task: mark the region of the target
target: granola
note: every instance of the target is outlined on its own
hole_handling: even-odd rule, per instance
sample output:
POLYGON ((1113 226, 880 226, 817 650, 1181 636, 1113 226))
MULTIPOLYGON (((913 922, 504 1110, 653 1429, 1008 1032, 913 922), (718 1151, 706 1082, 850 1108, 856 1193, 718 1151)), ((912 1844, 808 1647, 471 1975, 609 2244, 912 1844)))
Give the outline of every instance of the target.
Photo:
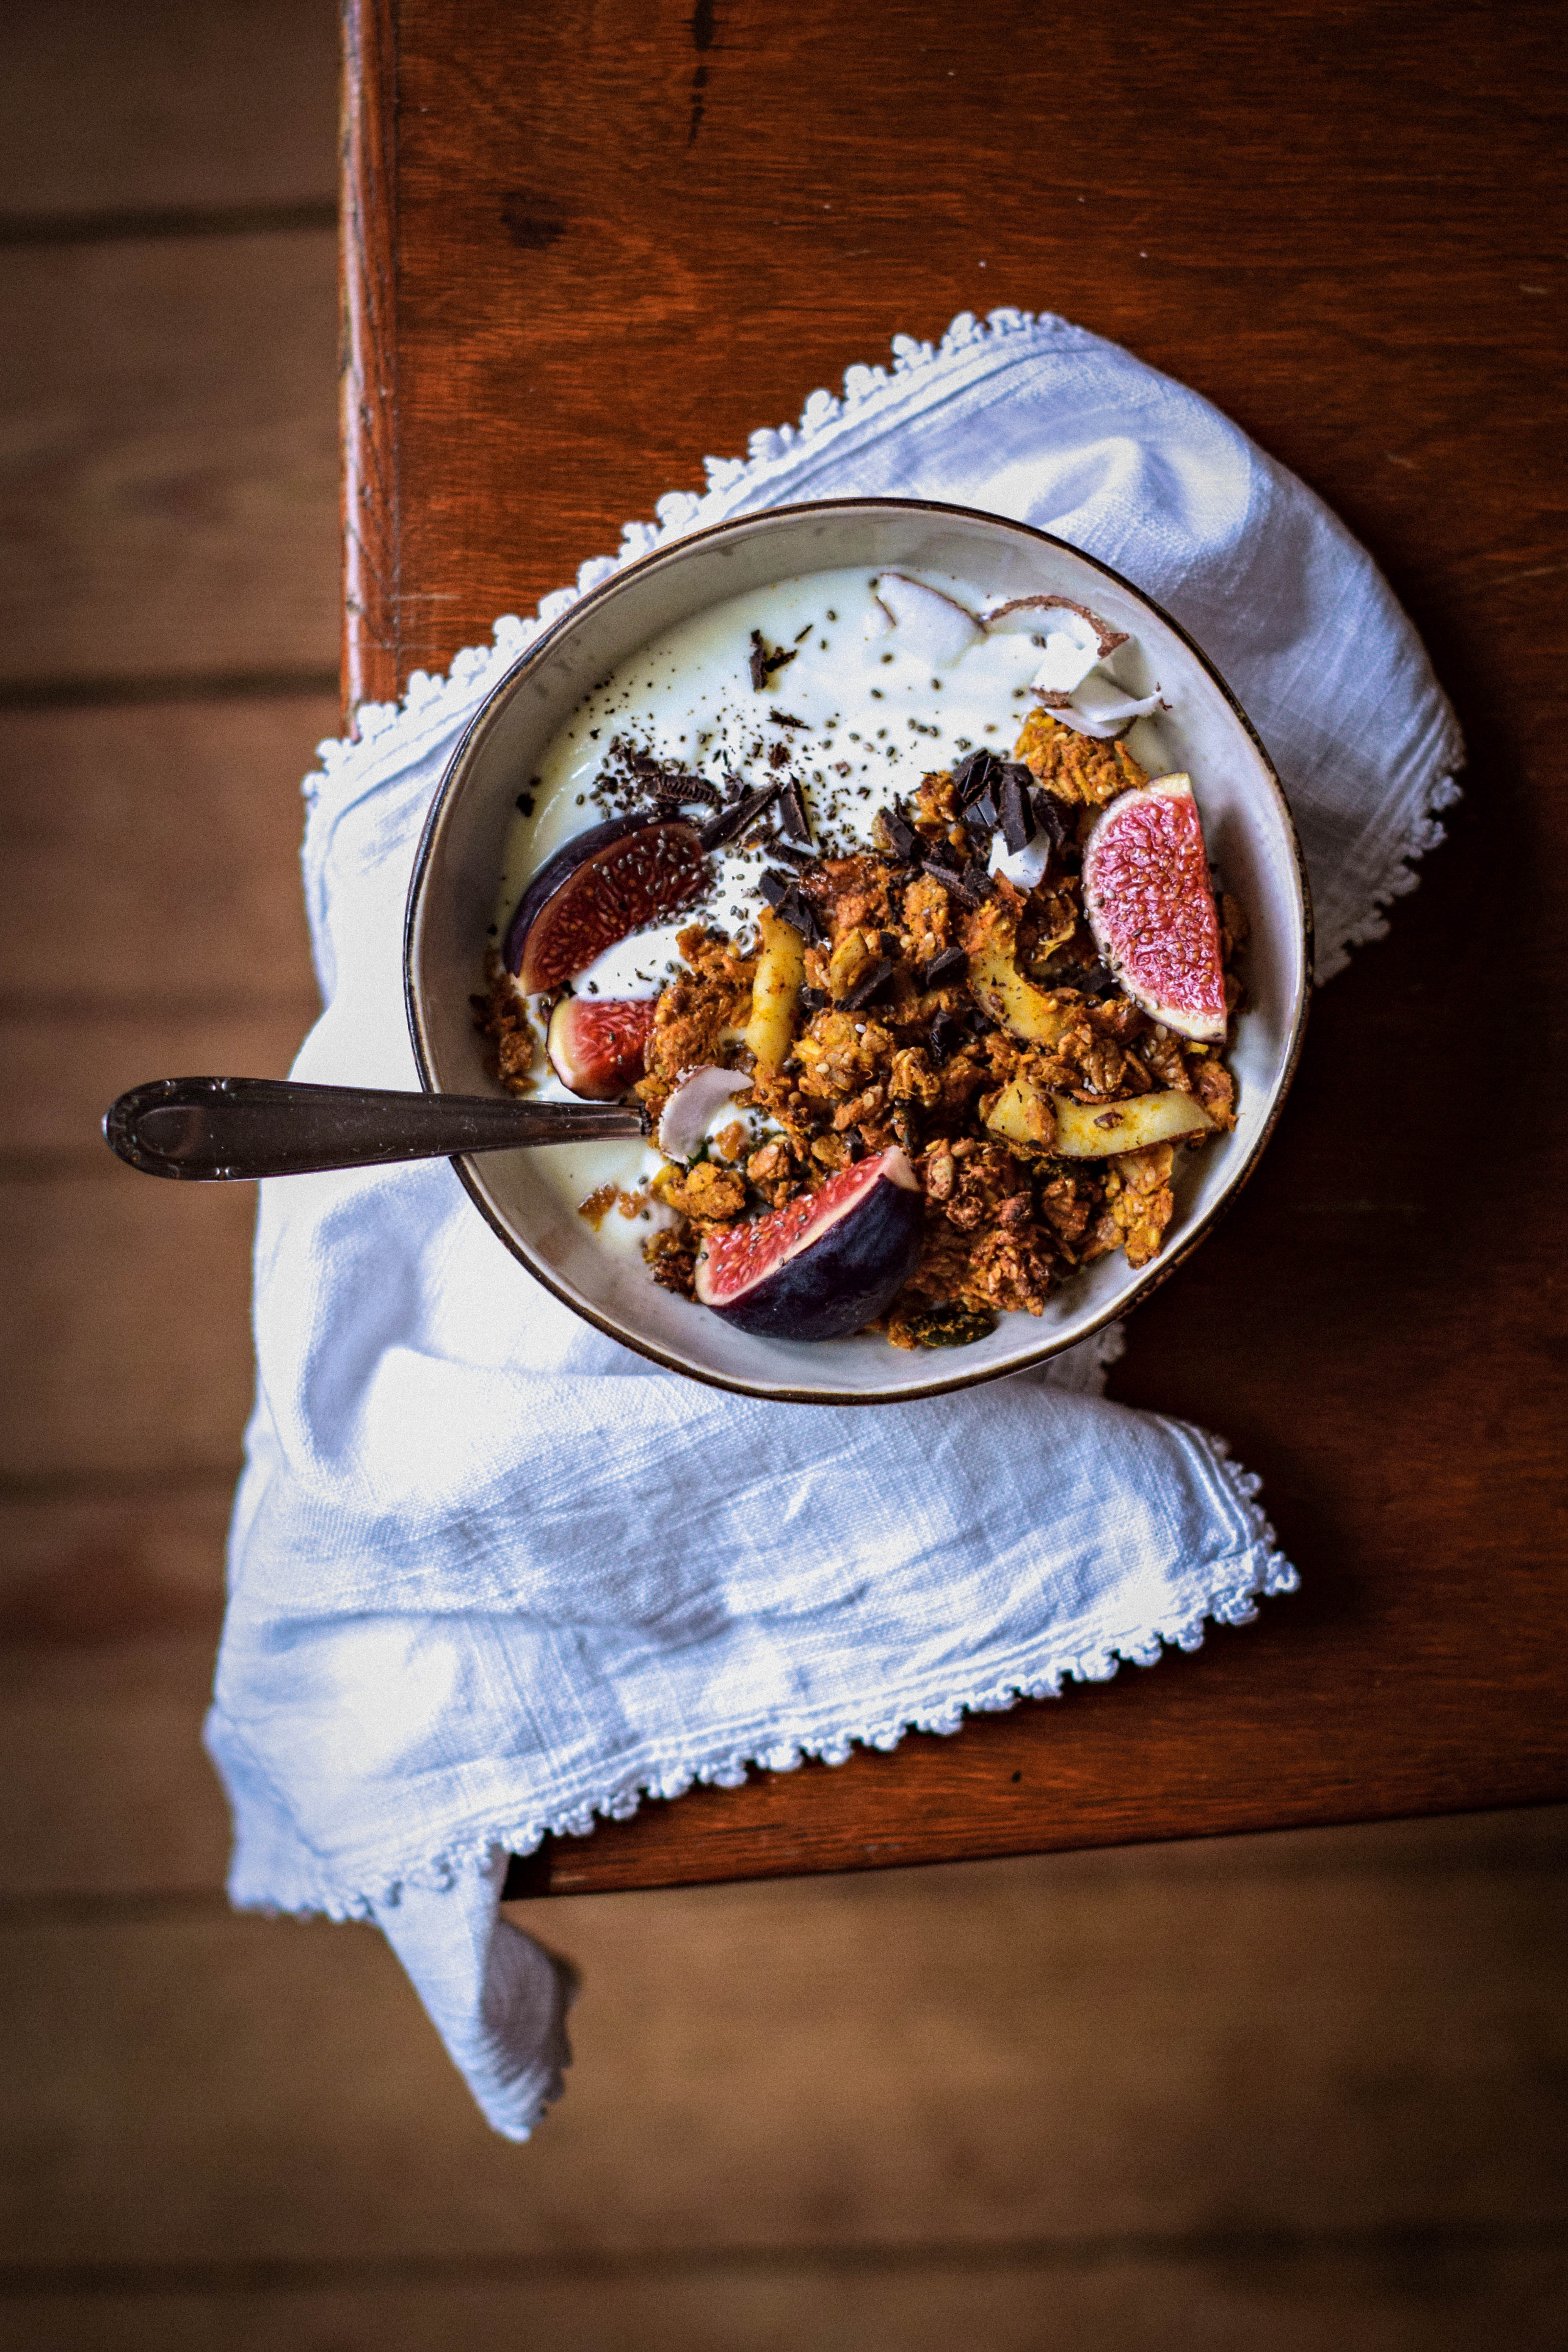
MULTIPOLYGON (((1158 1257, 1176 1213, 1180 1157, 1235 1126, 1237 1086, 1224 1052, 1243 991, 1236 962, 1247 938, 1246 912, 1229 892, 1195 891, 1216 958, 1208 1024, 1159 1018, 1156 998, 1112 952, 1098 903, 1085 893, 1084 858, 1122 796, 1188 793, 1184 778, 1152 779, 1128 743, 1124 712, 1146 713, 1158 700, 1106 683, 1106 631, 1085 614, 1082 664, 1063 669, 1063 636, 1037 635, 1058 680, 1025 716, 1000 705, 984 734, 1002 740, 935 764, 862 818, 849 798, 866 757, 802 771, 795 736, 808 721, 770 707, 775 740, 744 747, 752 770, 774 781, 748 797, 733 775, 724 790, 615 739, 595 797, 613 813, 652 793, 660 809, 718 805, 710 827, 754 855, 747 883, 727 883, 727 923, 712 900, 674 937, 675 958, 656 991, 632 1094, 653 1129, 694 1072, 723 1070, 738 1078, 695 1153, 665 1160, 634 1199, 659 1220, 641 1248, 653 1281, 689 1298, 710 1247, 815 1197, 868 1159, 903 1155, 921 1194, 918 1255, 902 1286, 868 1325, 897 1349, 965 1347, 1010 1313, 1036 1317, 1080 1268, 1117 1250, 1137 1269, 1158 1257)), ((527 1005, 493 952, 477 1012, 502 1085, 526 1091, 539 1060, 527 1005)), ((744 662, 754 693, 784 694, 796 653, 753 630, 744 662)), ((826 749, 871 748, 868 734, 817 728, 826 749)), ((531 1003, 543 1023, 571 999, 577 978, 531 1003)), ((600 1186, 582 1204, 595 1231, 617 1193, 600 1186)), ((916 738, 942 732, 912 712, 905 723, 916 738)))

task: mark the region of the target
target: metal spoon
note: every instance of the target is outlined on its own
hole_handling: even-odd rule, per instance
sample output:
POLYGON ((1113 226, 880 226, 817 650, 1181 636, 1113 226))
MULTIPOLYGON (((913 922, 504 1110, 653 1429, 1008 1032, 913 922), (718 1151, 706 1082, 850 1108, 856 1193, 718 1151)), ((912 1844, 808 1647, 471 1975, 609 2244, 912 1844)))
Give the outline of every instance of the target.
POLYGON ((190 1181, 235 1181, 564 1142, 633 1138, 647 1133, 645 1117, 635 1106, 587 1103, 538 1103, 512 1098, 383 1091, 239 1077, 196 1076, 151 1081, 118 1097, 103 1117, 104 1138, 119 1157, 142 1172, 190 1181))

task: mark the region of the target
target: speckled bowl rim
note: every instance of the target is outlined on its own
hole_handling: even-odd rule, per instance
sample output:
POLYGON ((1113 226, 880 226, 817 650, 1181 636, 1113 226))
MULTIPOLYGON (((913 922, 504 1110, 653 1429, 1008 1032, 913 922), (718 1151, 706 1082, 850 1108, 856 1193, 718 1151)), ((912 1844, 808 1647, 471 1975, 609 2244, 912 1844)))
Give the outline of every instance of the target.
POLYGON ((1005 1362, 886 1390, 830 1390, 732 1378, 689 1362, 591 1306, 536 1259, 485 1198, 470 1157, 456 1156, 450 1162, 479 1213, 511 1254, 543 1287, 604 1335, 671 1371, 713 1388, 779 1402, 871 1406, 917 1402, 1028 1371, 1121 1320, 1171 1277, 1214 1231, 1256 1169, 1278 1123, 1300 1061, 1310 999, 1313 931, 1310 884, 1293 815, 1273 761, 1240 700, 1202 646, 1157 601, 1114 568, 1057 535, 994 513, 942 501, 852 497, 773 507, 688 533, 623 567, 549 625, 489 691, 465 728, 431 803, 415 860, 406 902, 403 954, 404 994, 413 1049, 423 1088, 437 1094, 416 962, 420 910, 438 837, 459 795, 470 749, 498 704, 548 659, 563 636, 588 612, 697 546, 811 515, 896 512, 957 518, 1007 530, 1087 565, 1149 611, 1178 638, 1224 700, 1258 759, 1293 857, 1300 925, 1300 978, 1271 1103, 1247 1153, 1174 1248, 1146 1268, 1091 1322, 1005 1362))

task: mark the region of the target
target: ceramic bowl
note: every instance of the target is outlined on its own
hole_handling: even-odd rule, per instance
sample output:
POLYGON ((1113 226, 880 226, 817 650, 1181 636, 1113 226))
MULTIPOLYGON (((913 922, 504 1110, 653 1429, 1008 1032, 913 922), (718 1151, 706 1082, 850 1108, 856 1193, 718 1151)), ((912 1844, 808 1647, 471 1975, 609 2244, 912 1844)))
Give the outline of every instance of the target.
POLYGON ((1240 1093, 1237 1128, 1197 1153, 1180 1154, 1176 1215, 1165 1251, 1140 1271, 1116 1252, 1068 1280, 1040 1318, 1007 1314, 987 1339, 957 1351, 899 1351, 869 1334, 818 1344, 757 1339, 655 1286, 637 1262, 606 1253, 540 1181, 536 1154, 525 1150, 461 1159, 454 1164, 479 1213, 536 1278, 600 1330, 681 1374, 744 1393, 793 1402, 880 1402, 941 1393, 1035 1366, 1091 1334, 1164 1281, 1201 1242, 1256 1164, 1277 1119, 1299 1055, 1309 993, 1310 912, 1304 871, 1290 813, 1269 758, 1224 678, 1180 627, 1118 573, 1050 535, 983 513, 922 502, 861 499, 774 509, 691 535, 637 562, 582 599, 533 645, 487 699, 458 748, 431 810, 410 889, 405 960, 407 1008, 422 1083, 431 1091, 495 1092, 470 1016, 517 784, 585 692, 644 642, 723 600, 787 577, 850 566, 958 574, 997 598, 1056 592, 1087 604, 1137 638, 1172 709, 1160 719, 1172 766, 1193 773, 1210 852, 1251 919, 1245 971, 1247 997, 1229 1055, 1240 1093))

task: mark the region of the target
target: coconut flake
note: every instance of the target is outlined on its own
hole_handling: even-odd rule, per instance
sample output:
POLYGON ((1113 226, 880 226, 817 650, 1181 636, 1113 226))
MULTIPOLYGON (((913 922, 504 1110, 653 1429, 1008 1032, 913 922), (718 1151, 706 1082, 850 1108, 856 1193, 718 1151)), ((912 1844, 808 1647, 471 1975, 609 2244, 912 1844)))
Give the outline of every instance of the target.
POLYGON ((713 1117, 734 1096, 749 1089, 753 1079, 746 1073, 703 1065, 688 1074, 667 1100, 658 1130, 658 1144, 668 1159, 689 1161, 695 1158, 707 1136, 713 1117))
POLYGON ((900 572, 881 573, 875 597, 900 640, 900 649, 939 668, 955 664, 984 634, 978 618, 965 606, 942 592, 900 572))
POLYGON ((1132 697, 1109 675, 1094 670, 1068 692, 1043 690, 1038 694, 1041 702, 1062 724, 1094 740, 1110 740, 1123 735, 1136 719, 1149 716, 1163 706, 1159 688, 1145 697, 1132 697))
POLYGON ((1016 887, 1026 891, 1035 889, 1043 878, 1051 860, 1053 841, 1043 828, 1017 852, 1008 853, 1005 840, 999 833, 993 835, 988 868, 989 874, 1001 876, 1016 887))
POLYGON ((1105 660, 1129 640, 1127 633, 1114 630, 1102 617, 1082 604, 1058 594, 1044 594, 1013 600, 983 614, 983 625, 988 632, 1026 631, 1047 635, 1066 625, 1060 621, 1043 625, 1037 616, 1047 611, 1072 615, 1094 633, 1098 659, 1105 660))

